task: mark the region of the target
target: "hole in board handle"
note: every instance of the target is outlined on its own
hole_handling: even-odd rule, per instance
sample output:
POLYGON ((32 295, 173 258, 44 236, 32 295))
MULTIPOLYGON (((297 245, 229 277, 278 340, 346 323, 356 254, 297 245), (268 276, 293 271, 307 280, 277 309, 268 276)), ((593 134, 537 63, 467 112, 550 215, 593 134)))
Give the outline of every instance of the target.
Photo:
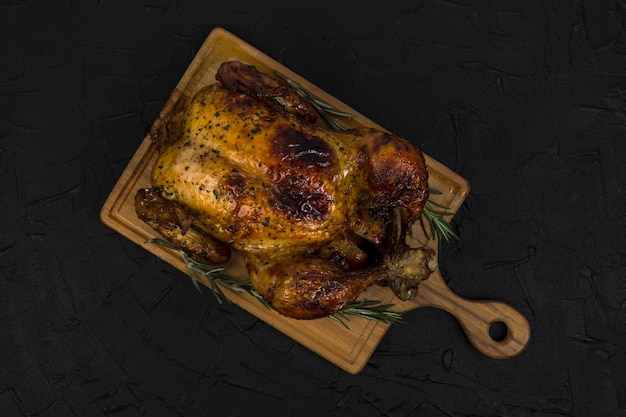
POLYGON ((489 328, 489 334, 492 339, 497 342, 501 342, 507 337, 509 332, 508 327, 504 322, 500 321, 496 321, 491 324, 489 328))

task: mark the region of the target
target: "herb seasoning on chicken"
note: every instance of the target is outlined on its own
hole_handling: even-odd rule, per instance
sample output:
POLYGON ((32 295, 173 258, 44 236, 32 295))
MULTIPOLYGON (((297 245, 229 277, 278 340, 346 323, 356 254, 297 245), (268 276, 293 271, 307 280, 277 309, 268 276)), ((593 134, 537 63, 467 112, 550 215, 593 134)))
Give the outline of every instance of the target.
POLYGON ((282 79, 274 78, 240 62, 225 62, 215 76, 220 82, 199 90, 182 111, 172 114, 164 127, 152 135, 159 148, 159 156, 152 170, 152 188, 139 190, 136 197, 137 215, 170 242, 205 262, 219 264, 227 261, 233 248, 243 254, 253 288, 276 310, 287 316, 300 319, 315 319, 333 314, 352 302, 370 284, 389 285, 400 299, 415 297, 419 282, 428 277, 435 267, 435 252, 425 247, 410 248, 405 239, 412 223, 419 217, 428 198, 427 169, 422 153, 406 140, 389 133, 367 128, 337 131, 315 125, 316 111, 282 79))

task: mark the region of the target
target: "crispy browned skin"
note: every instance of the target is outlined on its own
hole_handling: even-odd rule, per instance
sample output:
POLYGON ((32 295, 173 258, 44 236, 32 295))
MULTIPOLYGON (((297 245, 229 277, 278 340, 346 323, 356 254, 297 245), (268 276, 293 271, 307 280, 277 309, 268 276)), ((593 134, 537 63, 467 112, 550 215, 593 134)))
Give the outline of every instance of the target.
MULTIPOLYGON (((407 141, 392 134, 366 128, 343 132, 330 131, 306 122, 257 94, 252 95, 216 84, 200 90, 186 108, 184 114, 172 117, 180 127, 155 140, 163 146, 151 174, 154 189, 140 190, 135 204, 141 218, 172 241, 186 243, 187 247, 214 246, 212 250, 204 250, 203 259, 214 262, 223 259, 225 243, 241 252, 246 260, 252 285, 276 310, 290 317, 309 319, 330 315, 353 301, 364 288, 381 280, 406 280, 411 288, 429 275, 433 268, 434 252, 425 249, 414 253, 404 243, 405 227, 419 217, 428 196, 427 171, 422 153, 407 141), (392 228, 392 214, 401 206, 403 211, 401 223, 392 228), (401 257, 417 260, 409 267, 398 267, 401 257), (211 236, 211 240, 201 240, 196 234, 211 236), (189 231, 195 235, 189 244, 189 231), (153 198, 158 193, 163 200, 153 198)), ((245 78, 236 78, 242 67, 228 63, 224 72, 254 92, 275 86, 247 68, 244 74, 260 82, 260 86, 245 78)), ((396 284, 398 294, 408 294, 407 285, 396 284)))
POLYGON ((316 111, 312 105, 301 97, 294 88, 288 85, 284 80, 272 77, 260 71, 254 66, 244 64, 237 61, 230 61, 222 64, 219 68, 216 74, 216 79, 225 87, 233 91, 238 91, 253 97, 261 99, 272 99, 286 110, 301 119, 312 124, 316 121, 318 116, 316 111))
POLYGON ((178 247, 194 255, 201 261, 211 264, 221 264, 227 262, 230 258, 231 254, 230 250, 226 244, 215 239, 211 236, 193 227, 193 216, 187 209, 176 202, 164 199, 161 195, 163 190, 159 188, 138 189, 135 199, 135 209, 139 218, 158 231, 168 241, 178 247))
POLYGON ((376 268, 365 268, 352 272, 346 272, 329 260, 317 258, 299 258, 289 262, 278 262, 267 264, 263 262, 251 263, 251 273, 255 278, 257 289, 272 307, 283 314, 301 319, 312 319, 327 316, 340 310, 355 299, 359 293, 372 284, 376 279, 376 268))

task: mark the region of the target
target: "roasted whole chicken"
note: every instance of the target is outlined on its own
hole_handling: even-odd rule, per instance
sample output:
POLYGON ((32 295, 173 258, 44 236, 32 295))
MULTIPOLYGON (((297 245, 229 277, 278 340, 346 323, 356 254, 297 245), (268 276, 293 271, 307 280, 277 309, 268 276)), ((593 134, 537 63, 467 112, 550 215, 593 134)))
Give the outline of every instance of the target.
POLYGON ((412 223, 420 216, 429 194, 427 168, 421 151, 404 139, 386 132, 367 128, 338 131, 315 124, 318 116, 315 108, 284 80, 262 72, 252 66, 234 61, 221 64, 216 76, 219 82, 201 89, 189 102, 166 117, 166 122, 150 133, 160 152, 151 172, 152 187, 138 190, 135 201, 137 215, 170 242, 204 262, 218 264, 226 263, 234 250, 244 257, 251 284, 270 306, 283 315, 299 319, 314 319, 334 314, 355 300, 363 290, 374 284, 389 286, 401 300, 415 297, 419 282, 427 278, 436 267, 436 253, 429 248, 408 246, 406 240, 412 223))

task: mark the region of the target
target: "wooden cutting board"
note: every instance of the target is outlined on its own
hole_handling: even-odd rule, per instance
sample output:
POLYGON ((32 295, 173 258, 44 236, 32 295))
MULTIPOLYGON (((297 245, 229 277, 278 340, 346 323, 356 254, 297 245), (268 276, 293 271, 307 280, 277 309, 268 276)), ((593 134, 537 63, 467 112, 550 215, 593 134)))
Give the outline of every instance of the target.
MULTIPOLYGON (((479 351, 492 358, 509 358, 518 354, 525 348, 530 336, 530 329, 526 318, 510 306, 498 301, 474 301, 459 297, 450 290, 437 269, 427 281, 422 282, 416 300, 400 302, 388 288, 373 286, 359 298, 395 304, 395 311, 407 312, 425 306, 442 309, 455 316, 465 331, 469 340, 479 351), (490 335, 490 328, 495 323, 503 323, 508 331, 502 340, 494 340, 490 335)), ((358 317, 350 318, 348 328, 329 318, 307 321, 286 318, 267 308, 254 298, 246 294, 240 294, 224 289, 224 293, 234 303, 328 360, 349 373, 358 373, 368 361, 388 329, 390 325, 358 317)), ((153 127, 160 126, 164 116, 178 104, 183 103, 201 87, 215 83, 215 74, 222 61, 237 60, 254 65, 261 70, 270 73, 274 70, 299 83, 309 91, 339 109, 354 114, 354 118, 340 121, 347 127, 367 126, 384 129, 245 42, 220 27, 211 32, 168 100, 153 127)), ((158 245, 144 243, 150 238, 159 237, 151 228, 137 218, 134 208, 134 195, 139 188, 150 186, 149 172, 157 154, 150 138, 146 136, 110 194, 101 211, 101 221, 119 233, 185 273, 187 269, 178 253, 158 245)), ((467 181, 426 154, 430 174, 429 186, 441 193, 430 197, 433 202, 447 208, 448 220, 456 213, 470 190, 467 181)), ((239 279, 246 279, 245 268, 240 258, 235 257, 227 266, 227 275, 239 279)), ((416 225, 412 231, 419 241, 428 241, 421 227, 416 225)), ((428 245, 437 251, 437 243, 431 239, 428 245)))

